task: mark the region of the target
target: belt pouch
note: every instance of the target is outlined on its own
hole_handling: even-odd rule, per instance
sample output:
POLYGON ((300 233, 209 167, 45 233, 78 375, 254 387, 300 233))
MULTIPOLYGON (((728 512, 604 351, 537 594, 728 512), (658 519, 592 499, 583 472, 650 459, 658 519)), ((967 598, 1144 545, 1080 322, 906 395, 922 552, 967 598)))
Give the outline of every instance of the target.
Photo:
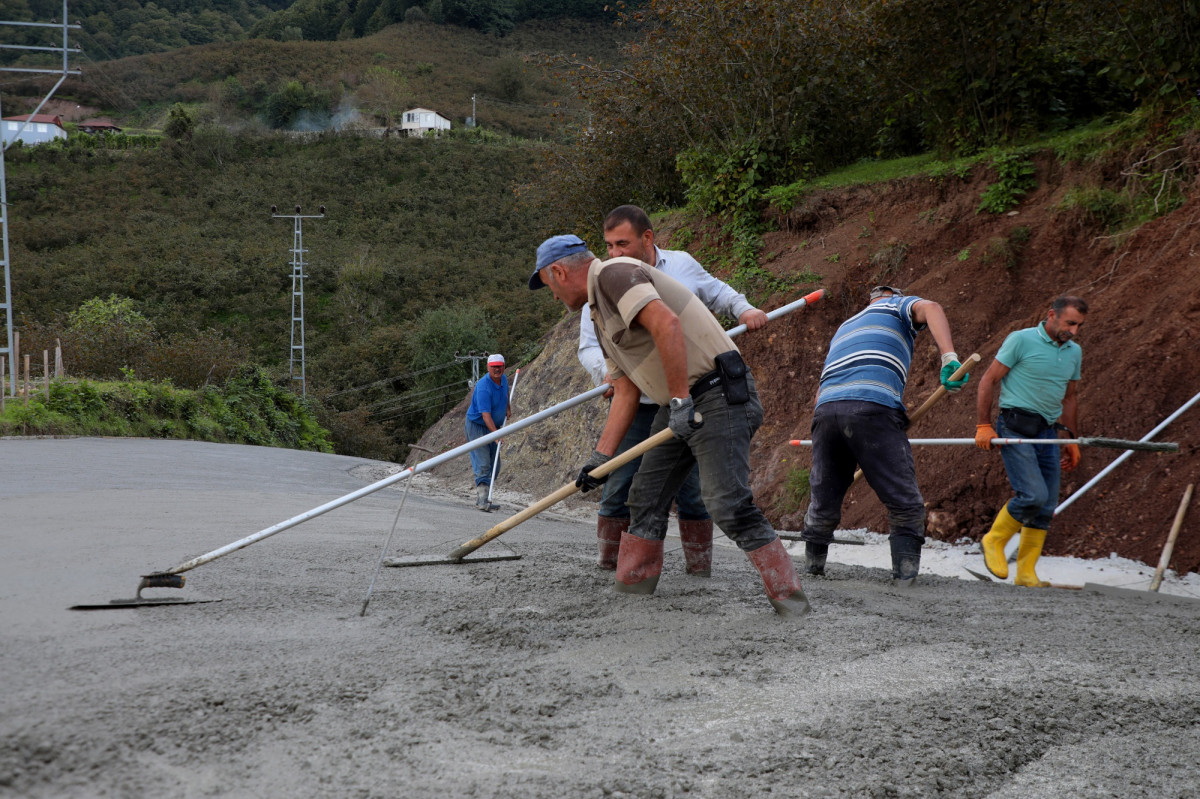
POLYGON ((1020 437, 1029 438, 1036 437, 1050 426, 1040 414, 1017 408, 1007 408, 1001 410, 1001 417, 1006 428, 1015 433, 1020 437))
POLYGON ((732 405, 739 405, 747 403, 750 398, 749 388, 747 379, 748 369, 738 350, 730 350, 715 357, 716 367, 722 378, 722 384, 727 404, 732 405))

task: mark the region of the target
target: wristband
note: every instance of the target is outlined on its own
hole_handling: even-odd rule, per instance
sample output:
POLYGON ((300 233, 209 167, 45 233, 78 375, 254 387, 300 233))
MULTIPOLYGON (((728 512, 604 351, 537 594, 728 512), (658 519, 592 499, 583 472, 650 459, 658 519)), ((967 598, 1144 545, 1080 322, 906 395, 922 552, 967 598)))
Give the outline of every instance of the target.
POLYGON ((941 366, 944 367, 949 364, 953 361, 959 361, 957 354, 954 352, 948 352, 941 355, 941 366))

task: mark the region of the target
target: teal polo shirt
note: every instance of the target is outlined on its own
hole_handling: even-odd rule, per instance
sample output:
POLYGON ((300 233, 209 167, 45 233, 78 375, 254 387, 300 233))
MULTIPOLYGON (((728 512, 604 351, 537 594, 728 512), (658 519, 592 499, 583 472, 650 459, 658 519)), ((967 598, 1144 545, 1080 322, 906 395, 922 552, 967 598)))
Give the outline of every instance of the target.
POLYGON ((1037 412, 1050 424, 1054 424, 1062 414, 1062 402, 1069 382, 1079 380, 1081 375, 1081 348, 1072 340, 1061 346, 1046 333, 1044 320, 1035 327, 1017 331, 1007 336, 995 358, 1010 370, 1001 381, 999 408, 1016 408, 1037 412))

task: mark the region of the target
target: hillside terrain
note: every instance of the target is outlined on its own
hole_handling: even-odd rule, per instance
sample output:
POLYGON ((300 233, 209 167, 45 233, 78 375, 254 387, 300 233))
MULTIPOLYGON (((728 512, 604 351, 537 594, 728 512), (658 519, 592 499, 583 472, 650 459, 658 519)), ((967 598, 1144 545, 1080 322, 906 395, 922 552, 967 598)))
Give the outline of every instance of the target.
MULTIPOLYGON (((1112 236, 1088 214, 1064 201, 1069 192, 1132 167, 1125 163, 1064 164, 1045 154, 1035 159, 1037 185, 1013 211, 1000 215, 977 212, 983 190, 996 176, 982 167, 963 177, 910 178, 877 185, 816 191, 777 220, 777 231, 766 234, 762 266, 784 281, 815 273, 828 299, 737 341, 756 375, 767 418, 754 440, 752 480, 756 498, 777 526, 797 531, 806 505, 789 487, 789 478, 810 465, 808 453, 788 445, 789 439, 807 437, 815 392, 828 341, 839 323, 866 304, 869 286, 885 281, 945 306, 959 354, 979 353, 988 365, 1008 332, 1038 323, 1056 295, 1073 292, 1086 298, 1092 309, 1079 340, 1084 353, 1080 398, 1080 434, 1139 439, 1200 390, 1200 367, 1192 355, 1200 329, 1200 191, 1192 184, 1181 206, 1125 236, 1112 236)), ((1101 558, 1113 553, 1155 564, 1186 485, 1200 476, 1200 413, 1193 408, 1158 437, 1182 445, 1178 455, 1137 454, 1065 511, 1050 532, 1046 553, 1101 558)), ((929 536, 946 541, 981 537, 1010 492, 999 455, 967 447, 917 448, 914 454, 927 507, 929 536)), ((593 444, 605 415, 598 404, 566 412, 505 442, 505 469, 498 483, 542 496, 572 478, 593 444)), ((578 314, 569 314, 546 336, 542 354, 523 371, 515 402, 517 418, 591 388, 575 357, 578 314)), ((973 437, 977 372, 967 389, 936 406, 911 432, 922 437, 973 437)), ((886 531, 886 512, 867 486, 860 482, 848 495, 841 526, 886 531)), ((936 349, 927 334, 919 342, 905 401, 913 409, 938 386, 936 349)), ((1078 470, 1063 477, 1063 498, 1120 455, 1114 450, 1088 449, 1078 470)), ((428 432, 421 444, 434 451, 462 441, 463 404, 428 432)), ((1185 527, 1171 565, 1180 572, 1200 569, 1200 538, 1185 527)), ((442 474, 468 485, 466 460, 439 467, 442 474)), ((1192 164, 1200 155, 1195 134, 1183 144, 1192 164)), ((775 308, 794 297, 777 294, 764 305, 775 308)), ((673 221, 659 226, 669 248, 673 221)))

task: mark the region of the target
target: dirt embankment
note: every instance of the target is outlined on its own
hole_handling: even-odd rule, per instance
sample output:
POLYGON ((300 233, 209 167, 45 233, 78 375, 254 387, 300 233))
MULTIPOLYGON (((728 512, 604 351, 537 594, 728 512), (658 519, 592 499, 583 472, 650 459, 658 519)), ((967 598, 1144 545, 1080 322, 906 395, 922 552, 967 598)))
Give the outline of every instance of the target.
MULTIPOLYGON (((1139 439, 1200 391, 1200 363, 1192 356, 1200 333, 1200 187, 1194 186, 1184 205, 1125 237, 1110 237, 1078 211, 1064 210, 1062 200, 1071 188, 1096 185, 1107 177, 1102 167, 1075 168, 1039 158, 1036 188, 1008 215, 977 213, 981 193, 994 176, 979 168, 969 180, 916 178, 869 187, 822 192, 779 220, 779 231, 766 235, 763 267, 784 278, 814 272, 829 293, 826 301, 738 341, 755 373, 767 418, 754 443, 752 484, 759 502, 781 528, 799 529, 804 508, 787 495, 788 475, 809 465, 808 454, 788 445, 788 439, 807 436, 818 377, 830 337, 840 322, 866 304, 868 287, 884 281, 945 306, 959 355, 979 352, 986 368, 1007 334, 1040 321, 1055 296, 1069 292, 1086 298, 1092 309, 1079 340, 1084 352, 1079 434, 1139 439)), ((1200 477, 1200 408, 1193 408, 1157 438, 1181 443, 1179 455, 1136 454, 1061 514, 1047 542, 1047 554, 1098 557, 1113 553, 1155 564, 1185 488, 1200 477)), ((919 479, 929 512, 929 535, 945 541, 981 537, 1010 492, 999 455, 965 447, 926 447, 915 451, 919 479)), ((567 412, 506 442, 506 471, 499 484, 541 495, 572 476, 596 439, 604 415, 599 403, 567 412)), ((574 357, 578 316, 572 313, 547 335, 542 354, 524 369, 517 393, 518 416, 549 406, 591 387, 574 357)), ((920 437, 972 437, 978 372, 963 392, 945 400, 912 429, 920 437)), ((931 336, 921 336, 905 400, 912 409, 937 387, 937 354, 931 336)), ((848 494, 842 526, 886 531, 886 512, 867 486, 860 483, 848 494)), ((1064 477, 1064 498, 1120 455, 1115 450, 1087 449, 1080 468, 1064 477)), ((462 442, 463 404, 427 433, 423 445, 439 449, 462 442)), ((1179 572, 1200 570, 1200 537, 1183 529, 1171 566, 1179 572)), ((444 467, 447 473, 466 472, 465 460, 444 467)), ((779 294, 766 305, 773 308, 793 298, 779 294)))

